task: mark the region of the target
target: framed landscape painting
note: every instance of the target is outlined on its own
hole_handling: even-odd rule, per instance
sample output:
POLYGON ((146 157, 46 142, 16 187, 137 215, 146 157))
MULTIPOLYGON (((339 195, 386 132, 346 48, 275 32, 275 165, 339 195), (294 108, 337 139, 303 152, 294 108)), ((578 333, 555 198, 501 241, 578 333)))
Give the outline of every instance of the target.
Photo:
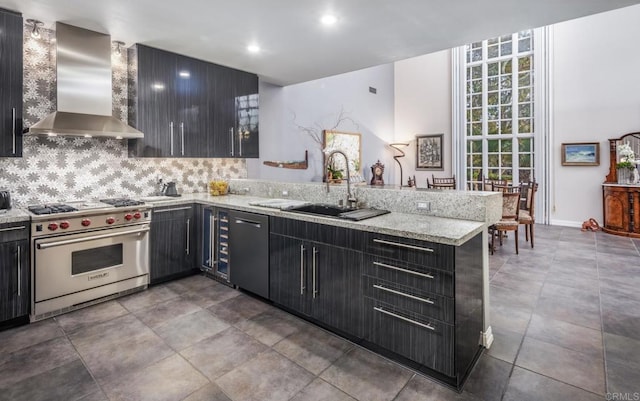
POLYGON ((599 143, 562 143, 562 166, 598 166, 600 163, 599 143))
POLYGON ((444 134, 433 135, 417 136, 416 139, 417 146, 416 165, 416 170, 443 170, 443 138, 444 134))

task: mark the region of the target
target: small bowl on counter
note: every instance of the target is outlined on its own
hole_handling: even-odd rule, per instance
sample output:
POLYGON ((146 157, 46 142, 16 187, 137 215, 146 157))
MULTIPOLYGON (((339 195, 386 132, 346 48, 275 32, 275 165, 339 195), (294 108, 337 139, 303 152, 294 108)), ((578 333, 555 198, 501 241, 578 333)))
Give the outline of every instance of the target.
POLYGON ((227 195, 229 191, 229 184, 228 180, 222 179, 214 179, 209 182, 208 186, 209 190, 209 194, 212 196, 218 196, 227 195))

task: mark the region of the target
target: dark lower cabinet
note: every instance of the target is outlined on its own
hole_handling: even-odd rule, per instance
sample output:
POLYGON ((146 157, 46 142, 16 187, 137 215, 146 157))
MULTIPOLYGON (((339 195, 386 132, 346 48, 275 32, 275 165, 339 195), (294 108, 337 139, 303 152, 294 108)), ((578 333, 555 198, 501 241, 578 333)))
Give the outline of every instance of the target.
POLYGON ((22 150, 23 76, 23 20, 21 14, 2 9, 0 9, 0 85, 2 89, 2 96, 0 96, 0 157, 22 157, 22 150))
POLYGON ((29 222, 20 222, 0 225, 0 322, 5 322, 28 315, 30 298, 30 275, 28 230, 29 222))
MULTIPOLYGON (((360 338, 362 334, 362 310, 361 275, 362 255, 360 251, 342 247, 343 244, 328 244, 297 237, 293 237, 276 233, 272 232, 270 238, 270 297, 275 303, 313 319, 329 327, 353 337, 360 338)), ((317 237, 340 238, 340 235, 331 235, 330 231, 345 231, 341 228, 286 219, 272 218, 280 223, 284 222, 291 229, 289 233, 297 231, 312 233, 316 232, 317 237)))
POLYGON ((415 368, 458 388, 462 386, 481 350, 481 334, 483 330, 482 233, 460 246, 452 246, 383 235, 367 234, 363 283, 364 301, 364 344, 382 349, 387 356, 412 364, 415 368), (396 255, 398 259, 380 256, 396 255))
POLYGON ((195 240, 196 229, 195 214, 195 205, 186 206, 180 205, 171 207, 153 208, 152 215, 150 241, 150 278, 151 284, 155 284, 198 272, 195 268, 196 255, 195 240))
POLYGON ((366 322, 366 339, 377 345, 436 371, 440 372, 447 376, 455 376, 455 336, 454 326, 427 317, 421 314, 399 308, 393 304, 389 304, 367 297, 364 302, 367 317, 366 322))
POLYGON ((482 235, 478 235, 461 246, 454 246, 300 221, 273 217, 271 221, 270 248, 270 296, 274 303, 308 318, 361 344, 457 388, 461 387, 482 350, 481 335, 483 330, 482 235))

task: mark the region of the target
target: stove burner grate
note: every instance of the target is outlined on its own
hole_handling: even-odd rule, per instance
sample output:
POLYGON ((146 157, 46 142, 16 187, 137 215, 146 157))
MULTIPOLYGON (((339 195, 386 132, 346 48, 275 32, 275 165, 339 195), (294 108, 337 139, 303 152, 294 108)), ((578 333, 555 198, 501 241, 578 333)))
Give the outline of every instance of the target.
POLYGON ((145 203, 144 202, 132 199, 126 198, 114 198, 110 199, 102 199, 99 201, 116 207, 122 207, 133 206, 142 205, 145 203))
POLYGON ((79 210, 69 205, 63 204, 44 204, 42 205, 37 205, 29 206, 28 209, 31 213, 38 215, 53 214, 78 211, 79 210))

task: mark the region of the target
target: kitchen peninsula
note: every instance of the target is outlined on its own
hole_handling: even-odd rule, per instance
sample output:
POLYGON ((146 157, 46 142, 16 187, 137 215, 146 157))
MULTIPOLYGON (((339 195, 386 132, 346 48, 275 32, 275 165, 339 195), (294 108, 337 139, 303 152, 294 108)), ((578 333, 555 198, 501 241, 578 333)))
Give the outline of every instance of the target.
MULTIPOLYGON (((278 306, 364 346, 460 389, 482 348, 490 346, 492 337, 488 314, 488 264, 486 227, 500 218, 501 198, 497 193, 457 191, 417 191, 356 187, 354 193, 360 206, 391 210, 388 214, 360 221, 353 221, 258 205, 270 199, 272 204, 298 203, 302 201, 335 205, 346 196, 346 186, 333 186, 328 194, 320 183, 285 183, 254 180, 231 180, 231 195, 215 196, 196 194, 153 202, 154 210, 175 208, 189 204, 196 206, 197 231, 212 233, 227 224, 256 224, 258 216, 269 216, 268 240, 269 261, 267 291, 269 300, 278 306), (235 210, 245 214, 239 221, 232 217, 235 210), (416 208, 418 202, 430 206, 427 210, 416 208)), ((240 268, 234 258, 233 239, 229 250, 225 242, 219 249, 226 254, 216 256, 216 248, 198 249, 196 266, 211 268, 210 260, 227 260, 223 280, 239 286, 233 270, 240 268)), ((260 240, 243 238, 252 250, 260 248, 260 240)), ((223 235, 234 236, 232 228, 223 235)))
MULTIPOLYGON (((155 284, 203 270, 216 279, 259 295, 283 309, 381 354, 457 388, 462 386, 483 346, 490 346, 492 338, 488 314, 488 264, 486 227, 500 218, 501 198, 497 193, 479 192, 373 188, 365 186, 356 187, 353 193, 361 208, 386 209, 391 213, 360 221, 314 215, 258 205, 273 199, 335 205, 346 196, 346 186, 334 185, 328 194, 321 183, 287 183, 233 178, 230 182, 231 195, 213 196, 206 193, 186 194, 177 198, 156 197, 137 207, 151 208, 150 241, 150 283, 155 284), (260 237, 240 233, 239 227, 260 229, 260 237), (246 255, 259 254, 259 249, 265 249, 257 261, 246 255)), ((29 215, 12 214, 0 218, 0 224, 28 225, 29 215)))

